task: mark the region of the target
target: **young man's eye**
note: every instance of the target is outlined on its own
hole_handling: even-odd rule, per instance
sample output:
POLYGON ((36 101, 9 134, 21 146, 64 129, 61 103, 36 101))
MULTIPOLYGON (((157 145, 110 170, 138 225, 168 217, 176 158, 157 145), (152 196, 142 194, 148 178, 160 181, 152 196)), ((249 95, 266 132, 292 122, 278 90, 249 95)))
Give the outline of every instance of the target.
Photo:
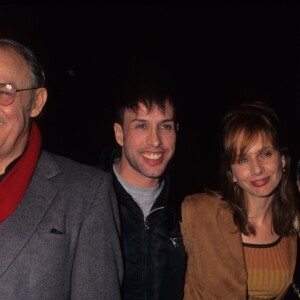
POLYGON ((135 128, 139 129, 143 129, 147 127, 146 126, 145 124, 137 124, 135 128))
POLYGON ((161 127, 161 129, 170 130, 174 129, 173 128, 173 125, 168 123, 164 124, 162 124, 161 127))

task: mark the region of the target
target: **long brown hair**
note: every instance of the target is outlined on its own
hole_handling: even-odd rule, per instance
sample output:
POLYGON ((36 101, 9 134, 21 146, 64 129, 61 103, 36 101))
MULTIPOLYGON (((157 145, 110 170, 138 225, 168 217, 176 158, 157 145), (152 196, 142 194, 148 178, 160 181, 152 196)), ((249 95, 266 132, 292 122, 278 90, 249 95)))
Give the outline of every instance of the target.
POLYGON ((286 161, 285 170, 279 185, 275 191, 274 199, 272 204, 273 224, 274 231, 280 236, 287 235, 294 231, 293 221, 295 220, 298 195, 295 184, 291 175, 291 155, 278 117, 274 110, 264 102, 256 101, 243 103, 227 113, 223 120, 222 150, 221 165, 220 170, 222 187, 221 191, 223 200, 229 204, 233 211, 234 220, 240 231, 246 235, 255 234, 255 229, 249 225, 248 220, 247 204, 244 198, 241 189, 234 183, 231 168, 231 166, 235 160, 238 152, 244 153, 253 140, 260 136, 266 141, 270 141, 274 148, 282 155, 284 155, 286 161), (243 140, 241 149, 237 149, 236 140, 241 133, 243 134, 243 140))

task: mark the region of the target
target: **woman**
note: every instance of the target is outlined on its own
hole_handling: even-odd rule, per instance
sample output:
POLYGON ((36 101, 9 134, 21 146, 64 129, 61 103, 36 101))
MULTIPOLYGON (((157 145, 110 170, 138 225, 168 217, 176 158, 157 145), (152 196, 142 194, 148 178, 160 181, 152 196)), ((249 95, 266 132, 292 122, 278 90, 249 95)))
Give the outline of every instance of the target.
POLYGON ((185 198, 182 207, 182 229, 184 242, 188 255, 188 263, 185 287, 185 299, 189 300, 206 299, 222 299, 226 300, 243 299, 283 299, 292 283, 296 260, 298 228, 297 207, 298 197, 295 184, 291 177, 291 160, 289 151, 284 141, 277 116, 271 108, 262 102, 249 102, 241 105, 227 114, 224 119, 223 128, 221 170, 222 187, 221 192, 211 192, 192 195, 185 198))

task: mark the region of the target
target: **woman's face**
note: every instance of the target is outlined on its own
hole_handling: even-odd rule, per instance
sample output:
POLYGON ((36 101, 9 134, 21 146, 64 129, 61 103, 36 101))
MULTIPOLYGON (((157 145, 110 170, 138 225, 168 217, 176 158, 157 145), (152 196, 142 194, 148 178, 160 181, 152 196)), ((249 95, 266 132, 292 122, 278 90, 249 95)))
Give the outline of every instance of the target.
POLYGON ((268 139, 263 139, 261 135, 258 135, 246 149, 244 154, 240 152, 243 140, 243 133, 238 136, 236 143, 238 151, 237 156, 231 167, 234 181, 238 183, 239 187, 243 190, 247 199, 272 197, 281 180, 283 174, 282 169, 286 166, 285 157, 276 150, 268 139))

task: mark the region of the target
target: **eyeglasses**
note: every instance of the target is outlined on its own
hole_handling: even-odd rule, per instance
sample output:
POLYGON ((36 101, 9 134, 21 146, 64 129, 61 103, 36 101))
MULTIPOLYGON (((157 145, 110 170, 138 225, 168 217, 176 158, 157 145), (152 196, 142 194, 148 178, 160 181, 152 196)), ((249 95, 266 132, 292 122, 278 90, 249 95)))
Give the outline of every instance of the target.
POLYGON ((15 99, 16 93, 29 90, 34 90, 39 88, 37 87, 28 88, 20 89, 16 89, 12 84, 8 83, 0 83, 0 105, 3 106, 7 106, 11 104, 12 104, 15 99))

